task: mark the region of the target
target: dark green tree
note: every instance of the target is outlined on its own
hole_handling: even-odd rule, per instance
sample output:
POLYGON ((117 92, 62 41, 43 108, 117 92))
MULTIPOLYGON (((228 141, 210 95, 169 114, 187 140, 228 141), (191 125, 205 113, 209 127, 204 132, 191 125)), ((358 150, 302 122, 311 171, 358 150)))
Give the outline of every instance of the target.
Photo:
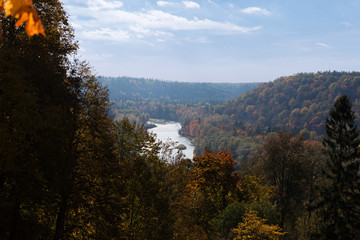
POLYGON ((329 114, 330 118, 326 120, 326 136, 323 141, 324 146, 328 156, 327 166, 324 172, 326 179, 325 183, 321 190, 320 212, 323 219, 322 239, 358 239, 360 232, 360 178, 359 174, 360 154, 359 148, 360 142, 359 135, 360 133, 355 124, 355 116, 352 110, 352 105, 348 97, 345 95, 340 97, 335 101, 334 105, 329 114))
POLYGON ((70 238, 83 239, 110 239, 113 219, 108 220, 107 215, 110 211, 109 202, 114 197, 112 184, 115 171, 116 159, 113 155, 112 123, 108 111, 108 98, 107 91, 97 81, 86 64, 70 60, 70 56, 76 53, 77 45, 74 39, 73 30, 67 20, 67 16, 59 0, 37 0, 34 5, 42 19, 48 37, 36 36, 29 38, 21 28, 16 28, 13 19, 0 16, 2 23, 0 30, 2 37, 0 41, 0 239, 66 239, 70 238), (102 232, 107 232, 106 238, 102 232))
POLYGON ((169 192, 169 185, 166 178, 167 170, 166 163, 160 159, 158 155, 160 150, 159 143, 157 143, 154 135, 148 133, 146 128, 142 126, 136 126, 136 123, 131 123, 126 117, 122 121, 116 122, 114 131, 115 137, 116 152, 121 170, 121 178, 118 187, 118 206, 112 211, 116 210, 119 217, 118 224, 121 239, 130 239, 134 240, 141 239, 154 239, 152 240, 170 239, 172 223, 170 219, 169 192))
POLYGON ((14 19, 0 16, 2 24, 0 30, 2 37, 0 41, 0 183, 0 239, 46 239, 53 235, 52 229, 55 221, 59 201, 59 182, 57 177, 60 170, 57 166, 68 164, 70 153, 68 148, 72 141, 70 137, 74 124, 71 110, 76 100, 75 94, 70 91, 66 85, 69 55, 75 53, 77 47, 73 37, 73 31, 67 21, 67 17, 59 1, 55 0, 37 0, 34 7, 39 11, 48 37, 36 36, 29 38, 21 27, 16 29, 14 19))
POLYGON ((305 204, 309 199, 310 190, 311 186, 309 182, 313 181, 313 163, 306 149, 307 149, 300 136, 295 136, 290 132, 285 133, 279 132, 276 134, 272 134, 266 137, 264 144, 254 150, 252 158, 249 160, 250 168, 252 167, 255 174, 260 176, 264 176, 268 184, 276 187, 276 196, 273 198, 276 200, 278 212, 280 217, 279 226, 285 229, 288 233, 288 237, 295 238, 295 228, 296 220, 302 215, 305 210, 305 204))

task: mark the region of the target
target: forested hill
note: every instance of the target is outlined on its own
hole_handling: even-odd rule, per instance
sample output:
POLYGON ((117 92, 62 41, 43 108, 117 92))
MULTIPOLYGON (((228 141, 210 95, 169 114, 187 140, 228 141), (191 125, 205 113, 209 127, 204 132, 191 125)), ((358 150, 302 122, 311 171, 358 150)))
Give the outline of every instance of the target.
POLYGON ((216 113, 230 116, 240 124, 244 130, 258 134, 263 134, 267 132, 279 130, 290 130, 294 132, 298 132, 303 131, 304 134, 310 134, 309 130, 320 134, 324 133, 324 128, 325 120, 329 110, 337 96, 344 94, 348 95, 353 103, 358 119, 360 116, 360 72, 319 72, 317 73, 302 73, 286 77, 282 77, 272 82, 265 83, 250 91, 217 107, 216 113))
POLYGON ((255 88, 262 83, 206 83, 176 82, 148 79, 124 77, 100 77, 100 81, 108 87, 110 91, 110 98, 114 100, 125 100, 134 99, 138 100, 147 99, 160 100, 165 99, 170 100, 191 102, 196 101, 200 101, 212 103, 219 103, 238 96, 247 91, 255 88))

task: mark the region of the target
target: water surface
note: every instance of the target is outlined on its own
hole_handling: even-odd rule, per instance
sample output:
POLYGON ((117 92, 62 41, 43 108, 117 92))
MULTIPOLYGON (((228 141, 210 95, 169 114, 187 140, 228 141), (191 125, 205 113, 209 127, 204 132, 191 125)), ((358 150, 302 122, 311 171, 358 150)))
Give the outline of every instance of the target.
POLYGON ((179 135, 178 131, 182 128, 181 127, 180 123, 176 122, 165 121, 161 121, 161 123, 156 122, 156 123, 150 121, 149 123, 151 124, 155 124, 157 126, 148 130, 157 135, 157 139, 163 142, 171 141, 175 142, 179 145, 180 144, 184 144, 187 148, 181 152, 185 154, 186 158, 193 158, 193 152, 195 148, 191 143, 189 139, 185 137, 179 135))

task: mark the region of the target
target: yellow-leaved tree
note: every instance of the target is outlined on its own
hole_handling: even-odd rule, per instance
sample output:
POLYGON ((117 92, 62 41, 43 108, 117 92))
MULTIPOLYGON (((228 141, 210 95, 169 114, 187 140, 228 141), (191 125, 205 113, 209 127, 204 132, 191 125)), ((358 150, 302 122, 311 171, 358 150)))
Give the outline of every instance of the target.
POLYGON ((285 233, 281 231, 280 227, 276 225, 266 225, 266 220, 261 218, 257 216, 257 211, 248 211, 244 217, 243 222, 239 223, 238 227, 233 230, 234 240, 279 240, 285 233))
MULTIPOLYGON (((41 21, 33 5, 32 0, 0 0, 0 13, 5 12, 5 17, 12 16, 17 19, 15 26, 18 27, 22 25, 26 22, 25 30, 30 37, 37 34, 41 34, 45 36, 45 32, 41 21)), ((1 21, 0 24, 1 27, 1 21)))

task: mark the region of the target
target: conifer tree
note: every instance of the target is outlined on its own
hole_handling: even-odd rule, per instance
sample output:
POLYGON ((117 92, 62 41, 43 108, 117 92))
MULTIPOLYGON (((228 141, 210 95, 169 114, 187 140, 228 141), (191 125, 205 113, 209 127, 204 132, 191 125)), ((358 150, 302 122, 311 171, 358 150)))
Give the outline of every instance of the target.
POLYGON ((348 97, 345 95, 338 98, 335 103, 329 114, 330 118, 326 120, 326 136, 323 141, 325 150, 328 155, 327 168, 323 170, 327 181, 321 190, 320 210, 323 220, 323 226, 322 237, 325 239, 356 239, 359 235, 360 231, 360 178, 359 174, 360 154, 359 148, 360 142, 359 135, 360 133, 355 124, 355 116, 352 110, 352 105, 348 97))

